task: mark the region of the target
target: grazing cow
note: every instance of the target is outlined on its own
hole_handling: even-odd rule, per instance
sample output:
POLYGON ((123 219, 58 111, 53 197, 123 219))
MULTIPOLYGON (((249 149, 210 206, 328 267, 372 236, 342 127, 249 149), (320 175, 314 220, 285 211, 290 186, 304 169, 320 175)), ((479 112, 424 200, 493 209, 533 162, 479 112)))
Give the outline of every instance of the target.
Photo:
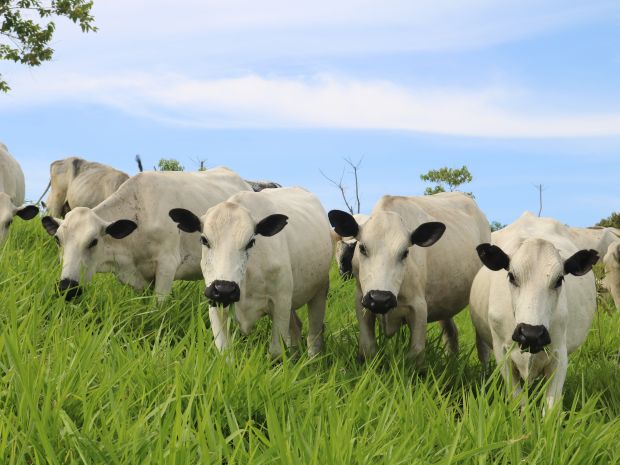
POLYGON ((578 249, 593 249, 597 251, 600 257, 603 257, 607 252, 609 245, 620 238, 620 229, 609 227, 592 227, 588 228, 569 228, 570 235, 572 240, 578 249))
POLYGON ((606 288, 611 292, 616 308, 620 311, 620 240, 617 240, 609 244, 604 256, 603 261, 605 269, 605 276, 604 283, 606 288))
POLYGON ((265 189, 260 192, 242 192, 211 208, 200 218, 187 209, 172 209, 169 214, 181 230, 188 232, 201 232, 202 254, 202 269, 206 285, 205 295, 211 303, 209 314, 216 345, 221 351, 227 347, 229 338, 225 308, 235 302, 235 315, 243 334, 248 334, 258 319, 267 314, 272 318, 272 339, 269 351, 275 358, 282 354, 281 340, 288 346, 297 346, 301 335, 301 322, 294 311, 307 303, 309 320, 308 351, 312 357, 322 349, 323 326, 332 252, 331 232, 325 211, 316 196, 300 188, 265 189))
POLYGON ((197 236, 182 235, 168 217, 170 208, 182 206, 203 214, 210 207, 226 199, 236 192, 250 189, 249 185, 233 172, 225 168, 215 168, 201 172, 144 172, 133 176, 108 198, 94 208, 79 207, 70 211, 64 220, 47 216, 42 219, 43 225, 49 234, 55 237, 62 250, 62 270, 59 289, 66 292, 67 299, 75 297, 80 291, 79 284, 88 282, 95 272, 114 272, 119 280, 140 291, 154 283, 154 290, 161 302, 170 292, 173 280, 193 280, 201 278, 200 257, 201 251, 197 236))
POLYGON ((129 178, 127 174, 109 166, 75 157, 70 157, 65 159, 54 161, 50 166, 50 178, 51 190, 46 202, 49 214, 54 217, 62 217, 75 207, 83 207, 94 208, 114 192, 129 178))
POLYGON ((472 286, 470 302, 471 316, 476 329, 476 339, 479 358, 486 366, 491 346, 508 386, 517 394, 521 389, 521 381, 530 381, 541 375, 550 380, 546 394, 547 404, 550 408, 561 395, 568 363, 567 355, 584 343, 596 308, 596 291, 593 273, 588 273, 599 258, 595 249, 579 250, 566 226, 550 218, 539 218, 526 211, 517 221, 492 235, 493 245, 486 243, 477 248, 481 260, 486 267, 480 270, 472 286))
POLYGON ((282 186, 276 182, 263 180, 257 181, 247 180, 246 178, 245 182, 247 182, 255 192, 259 192, 265 189, 270 188, 281 188, 282 186))
POLYGON ((427 322, 441 321, 448 350, 458 351, 457 329, 451 318, 467 305, 471 283, 481 265, 474 250, 477 244, 491 239, 489 223, 474 201, 465 194, 454 192, 420 197, 383 196, 377 203, 366 223, 360 226, 350 214, 335 209, 328 214, 337 234, 344 237, 353 236, 358 242, 353 259, 353 272, 357 281, 356 311, 360 326, 359 359, 373 357, 378 350, 375 335, 375 319, 380 318, 385 335, 391 337, 402 324, 407 324, 411 332, 408 358, 415 360, 419 367, 423 367, 427 322))
POLYGON ((6 145, 0 142, 0 245, 6 240, 13 219, 16 215, 25 220, 29 220, 35 217, 38 213, 38 209, 35 205, 22 206, 25 195, 25 186, 24 175, 18 162, 9 153, 6 145))
MULTIPOLYGON (((340 276, 345 280, 353 278, 352 265, 352 261, 357 242, 354 237, 344 237, 336 236, 335 254, 336 262, 337 262, 340 276)), ((359 225, 363 225, 367 220, 369 216, 364 214, 355 214, 353 216, 358 224, 359 225)))

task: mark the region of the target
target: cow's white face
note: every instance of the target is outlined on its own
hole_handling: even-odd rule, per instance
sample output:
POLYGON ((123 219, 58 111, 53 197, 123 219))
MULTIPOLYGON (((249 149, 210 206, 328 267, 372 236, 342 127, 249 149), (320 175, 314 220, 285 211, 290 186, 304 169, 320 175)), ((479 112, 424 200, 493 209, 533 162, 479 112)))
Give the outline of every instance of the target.
POLYGON ((522 243, 514 254, 510 258, 498 246, 483 244, 477 248, 480 257, 485 266, 495 271, 502 269, 506 269, 512 308, 516 324, 512 338, 523 348, 533 353, 537 353, 550 343, 551 326, 560 311, 559 305, 563 298, 564 276, 569 273, 579 277, 589 271, 599 258, 595 250, 581 250, 565 261, 560 255, 557 249, 548 241, 541 239, 528 239, 522 243))
POLYGON ((113 222, 106 221, 101 218, 89 208, 79 207, 68 213, 64 220, 57 219, 47 216, 42 219, 43 225, 48 233, 54 237, 60 248, 62 267, 59 289, 63 292, 67 292, 66 296, 69 300, 79 294, 79 286, 89 282, 94 274, 105 264, 114 261, 114 241, 123 238, 135 230, 137 225, 129 220, 120 220, 113 222))
POLYGON ((330 222, 340 236, 354 236, 358 242, 356 252, 358 259, 358 278, 363 297, 362 305, 375 313, 386 313, 397 305, 397 297, 404 279, 409 259, 409 254, 416 252, 410 248, 414 245, 427 247, 435 243, 443 234, 445 227, 442 223, 432 222, 422 224, 414 231, 410 231, 404 223, 401 216, 394 212, 384 211, 373 213, 363 226, 358 225, 353 217, 348 213, 332 209, 329 214, 330 222))
POLYGON ((244 279, 249 257, 256 242, 258 236, 273 236, 282 230, 287 223, 287 217, 279 214, 270 215, 258 222, 254 220, 248 210, 234 203, 223 202, 208 210, 201 220, 188 210, 180 209, 174 209, 170 211, 170 216, 178 225, 179 229, 188 232, 201 231, 202 256, 201 266, 206 286, 205 294, 212 302, 226 306, 239 300, 241 286, 244 279))
POLYGON ((30 205, 18 208, 14 206, 9 195, 0 191, 0 245, 4 243, 8 236, 9 230, 15 216, 18 216, 25 220, 29 220, 35 217, 38 213, 38 209, 35 205, 30 205))

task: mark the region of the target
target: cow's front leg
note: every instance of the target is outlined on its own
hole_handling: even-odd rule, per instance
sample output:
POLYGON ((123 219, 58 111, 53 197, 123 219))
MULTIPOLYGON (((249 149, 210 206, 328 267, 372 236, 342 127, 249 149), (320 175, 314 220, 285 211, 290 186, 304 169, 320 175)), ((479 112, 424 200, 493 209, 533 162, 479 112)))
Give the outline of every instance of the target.
POLYGON ((217 348, 220 352, 225 350, 228 347, 230 338, 228 316, 228 309, 221 307, 209 307, 209 317, 212 330, 214 337, 214 341, 217 348))
MULTIPOLYGON (((547 408, 551 409, 557 400, 561 398, 567 371, 568 360, 566 347, 565 346, 554 351, 552 361, 545 367, 544 374, 546 378, 550 379, 546 393, 546 398, 547 408)), ((542 411, 544 415, 546 409, 542 411)))
POLYGON ((165 256, 158 259, 156 265, 157 269, 156 270, 154 291, 159 303, 162 303, 170 293, 173 285, 174 279, 179 263, 178 257, 165 256))
POLYGON ((272 339, 269 350, 270 353, 273 358, 280 358, 282 355, 283 345, 288 348, 291 344, 290 327, 291 321, 291 303, 290 299, 280 299, 275 302, 271 315, 272 315, 272 339))
POLYGON ((410 304, 405 304, 407 311, 405 319, 410 329, 410 343, 409 350, 407 354, 408 359, 414 361, 418 369, 423 369, 425 365, 425 353, 426 339, 427 317, 428 313, 426 300, 422 297, 415 297, 410 304))
POLYGON ((367 309, 362 306, 361 301, 362 297, 361 292, 358 287, 358 291, 356 295, 356 313, 360 329, 360 333, 358 351, 358 360, 361 362, 371 359, 377 354, 378 348, 375 336, 375 326, 376 316, 367 309))

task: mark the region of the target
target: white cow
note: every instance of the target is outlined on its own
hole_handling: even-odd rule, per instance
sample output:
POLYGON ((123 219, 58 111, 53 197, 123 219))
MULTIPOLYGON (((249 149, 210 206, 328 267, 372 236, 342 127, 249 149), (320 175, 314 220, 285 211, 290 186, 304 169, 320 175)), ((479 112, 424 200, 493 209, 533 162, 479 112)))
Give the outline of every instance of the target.
POLYGON ((329 286, 329 272, 332 256, 332 244, 329 224, 323 207, 315 196, 301 188, 264 189, 260 192, 242 192, 213 207, 201 218, 186 209, 174 209, 169 214, 181 230, 189 232, 201 231, 202 253, 202 269, 206 285, 205 295, 211 302, 209 313, 216 345, 221 351, 227 347, 230 339, 225 308, 235 302, 235 315, 243 334, 248 334, 259 318, 268 314, 272 320, 272 339, 269 351, 273 357, 281 356, 282 341, 288 346, 296 346, 301 336, 301 322, 294 311, 307 303, 309 320, 308 351, 311 356, 321 351, 326 298, 329 286))
POLYGON ((441 321, 448 350, 458 350, 457 329, 451 318, 467 306, 471 284, 481 265, 474 249, 479 243, 490 240, 490 228, 487 219, 470 197, 461 193, 454 192, 420 197, 383 196, 379 201, 365 224, 361 227, 350 214, 336 210, 330 211, 329 218, 337 233, 342 236, 354 236, 358 242, 353 259, 353 272, 357 281, 356 311, 360 327, 359 356, 362 360, 376 355, 375 320, 380 318, 385 336, 391 337, 403 323, 409 325, 411 336, 408 357, 423 366, 427 322, 441 321))
POLYGON ((127 174, 109 166, 75 157, 70 157, 65 159, 54 161, 50 166, 50 178, 51 190, 46 202, 49 214, 54 217, 60 217, 77 207, 83 207, 94 208, 114 192, 129 178, 127 174))
POLYGON ((571 237, 578 249, 593 249, 597 251, 600 257, 603 257, 607 252, 609 245, 620 238, 620 229, 608 227, 601 227, 579 228, 573 227, 569 229, 571 237))
POLYGON ((606 288, 611 292, 616 308, 620 311, 620 240, 617 240, 609 244, 604 256, 603 261, 605 269, 605 276, 604 283, 606 288))
MULTIPOLYGON (((352 268, 352 261, 354 252, 357 245, 357 240, 353 237, 341 237, 336 234, 335 257, 338 265, 340 276, 345 279, 349 279, 353 277, 352 268)), ((355 214, 353 217, 359 225, 363 225, 368 219, 370 215, 360 214, 355 214)))
POLYGON ((9 153, 6 145, 0 142, 0 245, 6 240, 13 219, 16 215, 25 220, 29 220, 35 217, 38 213, 38 209, 35 205, 22 206, 25 195, 25 186, 24 175, 18 162, 9 153))
POLYGON ((170 292, 173 280, 193 280, 201 278, 200 257, 201 253, 198 236, 182 235, 167 216, 171 208, 181 206, 203 213, 209 208, 236 193, 251 188, 237 174, 225 168, 215 168, 201 172, 143 172, 131 178, 109 197, 93 209, 80 207, 70 211, 63 220, 47 216, 41 221, 49 234, 55 237, 62 250, 62 271, 59 287, 70 300, 80 292, 79 284, 88 282, 96 272, 114 272, 119 280, 140 291, 154 283, 154 291, 161 301, 170 292))
POLYGON ((472 286, 470 305, 471 316, 476 329, 476 338, 479 358, 483 364, 487 364, 491 346, 508 386, 518 395, 522 381, 530 381, 541 375, 550 380, 546 394, 547 405, 551 406, 561 395, 568 363, 567 355, 581 345, 586 338, 596 307, 596 291, 593 273, 588 273, 599 258, 595 249, 581 250, 574 244, 569 229, 559 222, 549 218, 539 218, 526 211, 517 221, 492 235, 493 244, 481 244, 478 248, 479 257, 486 267, 480 270, 472 286))

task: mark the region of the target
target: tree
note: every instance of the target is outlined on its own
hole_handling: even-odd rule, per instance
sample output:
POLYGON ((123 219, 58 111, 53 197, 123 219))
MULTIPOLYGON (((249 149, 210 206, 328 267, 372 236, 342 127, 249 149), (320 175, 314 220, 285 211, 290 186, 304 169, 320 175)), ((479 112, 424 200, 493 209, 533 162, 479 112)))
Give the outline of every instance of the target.
POLYGON ((599 221, 595 226, 620 228, 620 213, 616 212, 612 212, 612 214, 607 218, 605 218, 599 221))
MULTIPOLYGON (((161 158, 158 163, 158 167, 159 171, 184 171, 184 167, 182 166, 180 162, 174 159, 165 159, 161 158)), ((154 169, 157 170, 157 168, 154 169)))
MULTIPOLYGON (((460 185, 471 182, 473 177, 465 165, 459 169, 444 167, 437 170, 431 170, 420 176, 421 180, 428 182, 436 183, 436 185, 432 187, 427 187, 424 193, 426 195, 431 195, 446 191, 446 187, 451 192, 456 190, 460 185)), ((467 192, 468 195, 473 196, 471 192, 467 192)))
MULTIPOLYGON (((52 59, 54 51, 50 46, 56 26, 50 18, 59 17, 65 17, 79 25, 83 32, 97 31, 91 11, 94 2, 89 0, 0 0, 0 60, 8 60, 34 67, 52 59)), ((0 92, 8 92, 10 88, 0 73, 0 92)))
POLYGON ((496 221, 492 221, 490 224, 491 231, 493 232, 502 229, 507 226, 507 225, 500 223, 502 222, 496 221))
POLYGON ((344 202, 347 208, 352 215, 358 213, 360 213, 361 207, 359 192, 359 186, 358 171, 363 159, 362 156, 355 164, 351 159, 347 158, 344 159, 351 169, 351 173, 353 174, 355 186, 355 201, 350 201, 346 193, 347 188, 344 184, 343 181, 346 169, 346 165, 343 169, 339 181, 337 181, 329 177, 321 170, 319 170, 323 177, 340 190, 344 202))

